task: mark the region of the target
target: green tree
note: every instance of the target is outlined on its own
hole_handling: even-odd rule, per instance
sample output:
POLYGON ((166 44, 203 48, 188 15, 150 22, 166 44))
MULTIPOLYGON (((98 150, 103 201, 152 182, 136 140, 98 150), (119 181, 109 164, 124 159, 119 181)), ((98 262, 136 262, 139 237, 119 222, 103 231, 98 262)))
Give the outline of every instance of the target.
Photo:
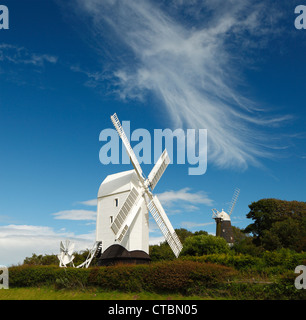
POLYGON ((221 253, 228 253, 230 249, 225 239, 220 237, 216 237, 211 235, 196 235, 198 236, 194 236, 188 237, 185 241, 184 246, 181 253, 182 256, 187 255, 196 256, 200 256, 208 254, 221 253))
POLYGON ((291 218, 287 218, 287 219, 273 223, 272 227, 268 230, 264 230, 263 235, 261 241, 264 247, 269 250, 274 250, 279 249, 283 247, 286 248, 293 249, 293 250, 297 248, 301 237, 300 232, 300 222, 296 219, 291 218))
POLYGON ((59 261, 57 255, 37 255, 33 253, 31 257, 26 257, 23 262, 23 264, 32 265, 58 265, 59 263, 59 261))
POLYGON ((181 229, 175 229, 175 231, 177 234, 179 238, 183 245, 183 242, 184 244, 186 238, 194 235, 193 234, 193 233, 184 228, 179 228, 181 229))
POLYGON ((250 211, 246 217, 255 221, 247 226, 244 231, 247 233, 252 233, 254 236, 254 243, 257 245, 262 245, 265 249, 272 250, 282 248, 288 248, 300 251, 305 250, 306 218, 306 202, 291 201, 287 201, 275 199, 262 199, 249 205, 250 211))
POLYGON ((153 245, 149 246, 149 254, 152 261, 172 260, 176 257, 175 256, 167 242, 164 242, 158 245, 153 245))
MULTIPOLYGON (((171 260, 175 259, 175 256, 172 251, 169 245, 166 241, 165 241, 157 245, 150 245, 149 248, 149 254, 152 260, 152 261, 171 260)), ((183 246, 185 246, 185 241, 190 238, 188 237, 193 237, 197 235, 207 235, 209 234, 205 231, 197 231, 194 233, 186 229, 182 228, 178 229, 175 229, 176 232, 183 246)))

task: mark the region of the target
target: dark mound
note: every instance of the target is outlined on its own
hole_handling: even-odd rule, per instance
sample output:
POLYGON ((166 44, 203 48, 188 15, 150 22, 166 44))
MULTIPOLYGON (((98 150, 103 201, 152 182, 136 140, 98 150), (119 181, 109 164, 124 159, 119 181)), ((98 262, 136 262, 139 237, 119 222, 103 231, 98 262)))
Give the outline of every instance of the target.
POLYGON ((98 265, 101 266, 108 266, 118 264, 118 263, 123 264, 145 264, 150 263, 151 259, 147 253, 143 251, 139 250, 137 250, 129 251, 120 245, 116 244, 115 244, 106 249, 101 256, 98 261, 98 265))

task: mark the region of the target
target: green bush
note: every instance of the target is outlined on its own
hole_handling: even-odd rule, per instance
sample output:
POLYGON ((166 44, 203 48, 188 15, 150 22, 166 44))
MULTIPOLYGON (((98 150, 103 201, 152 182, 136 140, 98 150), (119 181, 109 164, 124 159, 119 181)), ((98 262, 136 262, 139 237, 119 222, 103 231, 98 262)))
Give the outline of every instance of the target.
POLYGON ((235 271, 231 268, 207 263, 202 263, 191 261, 181 261, 178 260, 170 262, 163 262, 153 263, 149 265, 119 265, 111 267, 97 267, 85 269, 67 268, 61 268, 53 266, 22 266, 10 268, 10 287, 20 287, 53 285, 57 288, 81 288, 94 286, 106 290, 114 290, 134 292, 140 291, 157 292, 193 293, 205 291, 206 288, 212 287, 230 279, 235 275, 235 271))
POLYGON ((231 254, 209 254, 211 255, 206 255, 199 257, 194 257, 190 256, 186 257, 182 257, 181 259, 186 260, 196 261, 206 263, 208 262, 222 265, 230 267, 233 267, 238 270, 246 270, 255 266, 260 267, 262 267, 261 259, 259 258, 248 255, 236 254, 237 255, 231 254))
POLYGON ((293 271, 297 265, 306 265, 306 253, 298 253, 294 251, 287 249, 281 249, 277 251, 267 251, 263 252, 260 256, 253 256, 245 254, 238 254, 232 251, 230 253, 218 254, 212 254, 200 256, 184 256, 179 259, 185 260, 201 262, 205 263, 209 262, 231 267, 235 268, 237 270, 246 272, 251 271, 257 273, 258 275, 262 274, 266 275, 273 274, 279 275, 288 271, 293 271))
POLYGON ((150 272, 146 274, 145 281, 145 290, 154 291, 162 291, 179 292, 184 294, 189 293, 197 293, 205 291, 206 289, 217 285, 233 277, 236 273, 232 268, 206 263, 202 263, 191 261, 182 261, 176 260, 171 263, 163 262, 152 264, 150 268, 150 272))
MULTIPOLYGON (((186 295, 198 294, 213 297, 222 297, 240 299, 305 299, 305 290, 297 290, 294 286, 294 281, 297 275, 291 270, 275 276, 254 279, 245 272, 241 273, 233 268, 207 262, 209 260, 234 266, 238 269, 245 270, 252 270, 262 264, 264 260, 252 260, 251 256, 225 254, 219 255, 214 254, 200 257, 185 257, 180 260, 159 262, 148 265, 120 265, 109 267, 92 267, 87 269, 67 268, 60 268, 56 266, 23 266, 11 267, 9 271, 11 288, 20 287, 50 286, 56 289, 82 289, 95 287, 97 290, 108 291, 135 292, 145 291, 155 293, 180 293, 186 295)), ((279 257, 272 257, 269 252, 265 254, 269 257, 269 263, 272 261, 276 262, 279 257)), ((275 268, 279 266, 271 266, 275 268)))
POLYGON ((273 251, 266 251, 262 254, 262 258, 266 266, 274 267, 275 266, 281 266, 285 269, 290 270, 294 270, 294 268, 298 265, 303 264, 304 261, 306 261, 306 253, 298 253, 289 249, 284 249, 284 248, 279 250, 273 251))
POLYGON ((217 237, 210 235, 196 235, 198 236, 187 237, 184 243, 184 246, 180 255, 183 256, 189 255, 192 256, 200 256, 209 254, 222 253, 229 253, 230 249, 225 239, 221 237, 217 237))

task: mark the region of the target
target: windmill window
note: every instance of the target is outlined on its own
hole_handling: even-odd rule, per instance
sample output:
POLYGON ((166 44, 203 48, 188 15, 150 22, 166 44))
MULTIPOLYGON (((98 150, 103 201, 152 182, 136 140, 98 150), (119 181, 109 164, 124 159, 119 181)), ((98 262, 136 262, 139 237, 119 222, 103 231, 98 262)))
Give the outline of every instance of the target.
POLYGON ((110 216, 110 222, 112 225, 113 221, 113 216, 110 216))
POLYGON ((117 198, 115 198, 114 201, 114 206, 117 207, 118 207, 119 203, 119 199, 117 198))

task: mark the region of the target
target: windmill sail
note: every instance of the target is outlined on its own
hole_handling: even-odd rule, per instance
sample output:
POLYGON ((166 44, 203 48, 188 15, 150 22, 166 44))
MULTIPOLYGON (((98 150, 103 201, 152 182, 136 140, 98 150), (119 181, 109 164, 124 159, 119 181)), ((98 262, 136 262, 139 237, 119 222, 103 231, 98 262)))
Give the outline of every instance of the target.
POLYGON ((148 177, 150 187, 153 190, 163 174, 167 167, 170 162, 170 158, 169 157, 166 149, 165 149, 153 168, 148 177))
POLYGON ((142 182, 144 182, 142 169, 141 168, 136 156, 133 150, 125 133, 118 118, 116 112, 115 114, 111 116, 111 120, 119 135, 122 140, 123 143, 130 158, 131 162, 137 173, 142 182))
POLYGON ((117 240, 118 240, 121 242, 129 229, 135 218, 139 210, 142 206, 145 200, 144 199, 141 195, 136 201, 132 209, 125 222, 119 231, 118 234, 117 240))
POLYGON ((238 189, 237 187, 234 192, 234 194, 230 205, 229 212, 229 217, 232 213, 238 198, 240 191, 239 187, 238 189))
POLYGON ((176 257, 178 257, 183 247, 179 239, 168 218, 161 204, 156 196, 155 195, 148 205, 148 207, 153 217, 163 234, 166 240, 167 241, 176 257))
POLYGON ((133 208, 139 195, 139 193, 136 188, 133 188, 126 199, 118 213, 114 220, 114 221, 111 226, 111 228, 115 234, 116 235, 117 235, 125 221, 127 217, 133 208))
POLYGON ((59 267, 66 267, 67 264, 72 263, 73 265, 73 262, 72 262, 75 257, 73 254, 74 247, 74 243, 72 243, 68 240, 66 240, 65 243, 65 245, 61 240, 60 245, 60 255, 59 253, 58 258, 60 261, 59 267))

